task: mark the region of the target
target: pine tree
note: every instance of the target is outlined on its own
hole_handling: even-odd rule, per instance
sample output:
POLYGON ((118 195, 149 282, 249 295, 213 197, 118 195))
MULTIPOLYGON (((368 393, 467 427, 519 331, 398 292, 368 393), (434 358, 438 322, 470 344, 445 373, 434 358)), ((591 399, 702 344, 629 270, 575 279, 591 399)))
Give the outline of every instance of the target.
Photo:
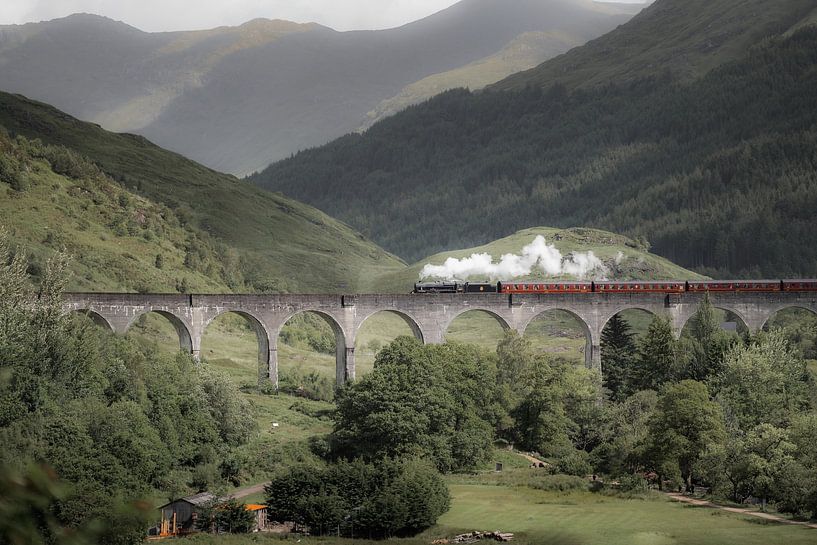
POLYGON ((655 317, 651 323, 646 334, 639 344, 636 364, 630 377, 630 390, 637 391, 650 389, 657 390, 665 383, 676 379, 676 342, 668 317, 655 317))
POLYGON ((685 359, 684 364, 683 377, 699 381, 705 381, 710 377, 716 375, 722 369, 724 354, 732 343, 732 339, 721 329, 717 314, 707 295, 700 305, 697 312, 690 322, 684 344, 685 359))
POLYGON ((628 396, 627 385, 627 379, 630 372, 636 352, 636 347, 629 324, 617 313, 610 320, 602 332, 601 345, 601 352, 604 387, 610 391, 610 399, 618 401, 628 396))

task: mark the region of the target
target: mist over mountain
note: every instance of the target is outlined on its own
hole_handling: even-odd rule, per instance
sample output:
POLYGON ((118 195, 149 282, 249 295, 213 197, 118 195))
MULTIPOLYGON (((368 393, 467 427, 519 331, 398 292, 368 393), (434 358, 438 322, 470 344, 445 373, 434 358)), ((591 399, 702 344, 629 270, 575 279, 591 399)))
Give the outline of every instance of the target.
POLYGON ((271 166, 251 180, 308 203, 355 226, 382 246, 409 261, 448 248, 480 245, 531 225, 595 227, 649 240, 655 252, 681 265, 714 275, 814 275, 817 270, 817 248, 810 244, 816 224, 817 166, 814 155, 817 139, 817 32, 815 3, 804 0, 659 0, 626 24, 600 38, 480 92, 450 91, 374 125, 363 135, 350 135, 271 166))
MULTIPOLYGON (((99 123, 108 130, 136 132, 167 148, 219 170, 246 174, 299 150, 320 144, 362 126, 368 113, 412 83, 490 57, 527 32, 549 33, 542 55, 552 56, 600 35, 630 18, 640 7, 597 3, 587 0, 465 0, 441 12, 411 24, 384 31, 340 32, 318 25, 256 19, 238 27, 223 27, 206 31, 149 33, 103 17, 81 14, 43 23, 0 27, 0 89, 48 102, 79 118, 99 123)), ((511 72, 507 71, 479 84, 491 83, 511 72)), ((457 78, 455 85, 471 82, 457 78)))

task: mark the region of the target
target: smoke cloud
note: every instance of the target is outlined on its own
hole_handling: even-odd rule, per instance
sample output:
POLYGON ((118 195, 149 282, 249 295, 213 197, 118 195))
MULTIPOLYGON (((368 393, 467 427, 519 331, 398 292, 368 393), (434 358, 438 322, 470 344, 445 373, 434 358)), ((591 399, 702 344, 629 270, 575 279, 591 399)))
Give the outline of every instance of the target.
POLYGON ((529 244, 522 248, 521 254, 504 254, 496 263, 492 256, 486 253, 473 254, 463 259, 449 258, 441 265, 426 264, 420 273, 420 279, 466 280, 472 277, 487 277, 493 281, 503 281, 530 275, 540 269, 546 276, 553 277, 567 275, 580 279, 584 279, 591 275, 598 279, 604 278, 608 272, 607 266, 591 251, 585 252, 574 252, 565 257, 553 244, 548 244, 543 236, 539 235, 529 244))

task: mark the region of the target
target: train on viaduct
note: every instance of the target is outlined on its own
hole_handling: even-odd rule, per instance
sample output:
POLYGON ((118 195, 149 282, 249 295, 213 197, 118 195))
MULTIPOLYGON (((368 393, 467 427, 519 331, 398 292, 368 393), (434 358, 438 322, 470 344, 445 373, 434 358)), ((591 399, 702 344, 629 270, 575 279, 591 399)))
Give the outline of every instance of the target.
POLYGON ((443 343, 450 324, 463 313, 476 310, 488 313, 505 329, 513 329, 524 335, 531 322, 545 313, 556 310, 564 311, 575 317, 586 336, 585 362, 588 367, 601 370, 600 342, 603 329, 613 316, 630 308, 668 317, 678 337, 687 322, 696 312, 703 299, 708 296, 714 307, 731 312, 751 332, 757 332, 778 311, 791 307, 799 307, 817 313, 817 291, 681 291, 672 293, 623 290, 617 291, 562 293, 465 293, 326 295, 217 295, 69 293, 64 295, 65 310, 87 313, 98 324, 124 335, 142 314, 154 312, 167 317, 178 333, 181 349, 200 358, 202 337, 209 324, 223 313, 235 313, 245 318, 254 328, 258 343, 259 369, 264 369, 266 379, 278 385, 278 339, 281 329, 292 317, 305 312, 317 313, 331 326, 336 338, 336 380, 339 385, 355 379, 355 341, 362 325, 376 313, 389 312, 400 316, 418 339, 425 343, 443 343))

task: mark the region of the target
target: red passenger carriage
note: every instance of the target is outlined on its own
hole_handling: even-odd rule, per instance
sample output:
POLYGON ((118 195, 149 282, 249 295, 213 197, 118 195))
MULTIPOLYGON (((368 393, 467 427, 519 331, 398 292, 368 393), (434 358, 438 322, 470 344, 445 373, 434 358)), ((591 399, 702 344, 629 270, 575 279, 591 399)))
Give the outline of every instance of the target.
POLYGON ((651 293, 684 293, 686 284, 682 281, 640 281, 614 282, 595 282, 594 284, 596 293, 621 293, 638 292, 642 293, 646 292, 651 293))
POLYGON ((527 282, 498 282, 498 291, 502 293, 514 293, 518 294, 533 293, 545 293, 549 294, 562 293, 591 293, 593 290, 593 282, 527 282))

